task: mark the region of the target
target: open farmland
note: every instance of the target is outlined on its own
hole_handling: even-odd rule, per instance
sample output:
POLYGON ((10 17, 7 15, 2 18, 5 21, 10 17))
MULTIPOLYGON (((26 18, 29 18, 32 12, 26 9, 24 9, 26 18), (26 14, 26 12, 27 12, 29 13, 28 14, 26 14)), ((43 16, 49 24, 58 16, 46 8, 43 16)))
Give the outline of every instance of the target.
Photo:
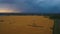
POLYGON ((52 29, 50 28, 53 28, 54 21, 48 18, 44 18, 44 16, 0 16, 0 34, 52 34, 52 29), (33 23, 37 24, 36 25, 34 28, 33 23), (39 27, 38 28, 38 26, 39 26, 39 27))

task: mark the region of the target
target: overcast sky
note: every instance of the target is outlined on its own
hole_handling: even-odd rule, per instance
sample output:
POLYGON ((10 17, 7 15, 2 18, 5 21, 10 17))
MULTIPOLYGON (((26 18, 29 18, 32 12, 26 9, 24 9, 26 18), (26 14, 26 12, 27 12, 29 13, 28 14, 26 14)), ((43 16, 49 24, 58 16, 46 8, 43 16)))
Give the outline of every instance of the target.
POLYGON ((60 13, 60 0, 0 0, 0 4, 10 4, 12 8, 13 7, 16 8, 18 10, 22 13, 60 13))

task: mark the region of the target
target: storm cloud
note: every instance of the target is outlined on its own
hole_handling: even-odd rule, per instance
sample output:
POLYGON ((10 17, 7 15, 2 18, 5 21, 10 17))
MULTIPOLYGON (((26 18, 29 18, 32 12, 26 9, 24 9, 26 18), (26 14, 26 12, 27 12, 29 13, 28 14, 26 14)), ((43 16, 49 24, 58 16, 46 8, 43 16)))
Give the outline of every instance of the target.
POLYGON ((11 5, 18 10, 23 13, 60 13, 60 0, 0 0, 0 4, 3 3, 7 3, 11 5))

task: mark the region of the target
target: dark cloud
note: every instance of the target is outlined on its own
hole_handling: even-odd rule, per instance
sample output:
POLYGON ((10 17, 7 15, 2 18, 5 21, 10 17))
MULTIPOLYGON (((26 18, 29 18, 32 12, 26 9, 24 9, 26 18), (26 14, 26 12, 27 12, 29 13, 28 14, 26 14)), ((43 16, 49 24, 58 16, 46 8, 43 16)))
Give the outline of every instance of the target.
POLYGON ((60 1, 58 0, 0 0, 0 3, 5 3, 14 4, 17 9, 20 10, 21 10, 22 13, 60 13, 60 1))

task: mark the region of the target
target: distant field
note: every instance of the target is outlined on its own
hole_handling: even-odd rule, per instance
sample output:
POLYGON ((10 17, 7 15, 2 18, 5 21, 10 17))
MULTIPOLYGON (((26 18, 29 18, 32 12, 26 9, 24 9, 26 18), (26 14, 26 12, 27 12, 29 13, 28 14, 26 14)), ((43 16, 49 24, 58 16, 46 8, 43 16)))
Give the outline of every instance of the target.
POLYGON ((0 22, 0 34, 52 34, 52 29, 49 28, 53 27, 53 25, 54 23, 53 20, 50 19, 48 18, 44 18, 44 16, 0 16, 0 20, 3 20, 2 22, 0 22), (34 22, 37 26, 40 26, 40 27, 32 27, 32 25, 34 22), (29 25, 31 25, 30 27, 29 25), (41 27, 42 26, 42 27, 41 27))

